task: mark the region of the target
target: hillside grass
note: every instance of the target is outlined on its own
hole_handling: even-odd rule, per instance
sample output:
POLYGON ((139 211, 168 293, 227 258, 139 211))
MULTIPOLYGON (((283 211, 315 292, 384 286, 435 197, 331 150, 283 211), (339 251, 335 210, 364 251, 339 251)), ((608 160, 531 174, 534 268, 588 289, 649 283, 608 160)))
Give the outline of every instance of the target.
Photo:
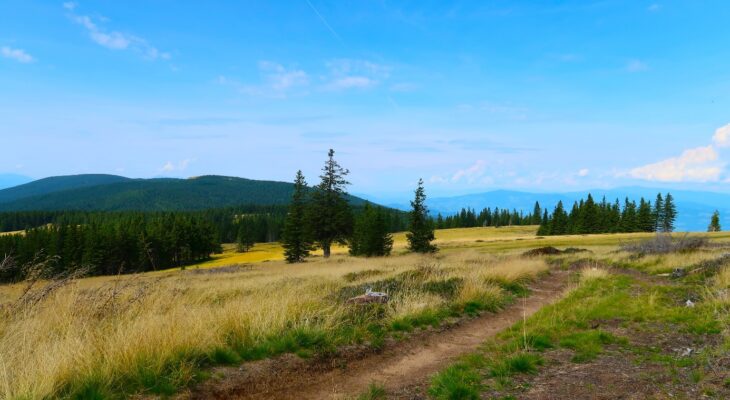
MULTIPOLYGON (((140 394, 169 395, 205 377, 207 366, 238 363, 292 352, 302 357, 330 352, 343 345, 363 343, 377 348, 387 336, 399 337, 413 330, 443 324, 462 316, 497 310, 525 291, 523 284, 549 269, 544 260, 481 253, 473 250, 449 251, 445 245, 443 253, 427 256, 400 254, 385 258, 362 259, 339 254, 327 260, 318 257, 304 264, 289 265, 277 260, 223 268, 200 268, 114 277, 97 277, 71 281, 54 289, 52 282, 39 282, 29 292, 33 301, 17 303, 27 288, 22 284, 0 286, 3 318, 0 322, 0 397, 10 399, 65 398, 119 398, 140 394), (360 307, 344 304, 348 297, 364 293, 367 287, 391 294, 389 304, 360 307)), ((459 241, 459 233, 450 232, 442 240, 459 241)), ((275 245, 268 246, 269 255, 276 251, 275 245)))

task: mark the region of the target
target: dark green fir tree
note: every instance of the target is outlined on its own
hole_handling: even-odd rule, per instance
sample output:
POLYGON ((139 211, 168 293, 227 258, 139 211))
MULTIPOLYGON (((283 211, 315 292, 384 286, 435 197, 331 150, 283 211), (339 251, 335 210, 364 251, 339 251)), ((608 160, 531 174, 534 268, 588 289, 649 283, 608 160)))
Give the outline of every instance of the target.
POLYGON ((393 239, 388 230, 388 223, 384 211, 379 207, 372 207, 367 201, 362 212, 356 219, 353 236, 350 242, 350 254, 356 256, 363 256, 367 257, 380 256, 386 256, 391 253, 393 244, 393 239))
POLYGON ((431 243, 435 238, 434 231, 425 202, 426 198, 425 190, 423 186, 423 180, 419 178, 418 186, 415 192, 415 197, 411 204, 412 209, 410 213, 410 231, 406 234, 408 242, 408 247, 410 251, 421 253, 432 253, 437 251, 437 247, 431 243))
POLYGON ((346 169, 342 168, 334 158, 335 150, 329 149, 328 158, 322 170, 321 181, 314 189, 308 211, 308 220, 314 242, 323 250, 324 257, 328 258, 331 253, 331 246, 336 243, 341 244, 346 244, 352 233, 354 224, 353 217, 347 198, 346 186, 350 183, 345 178, 350 172, 346 169))
POLYGON ((309 254, 312 249, 312 245, 310 233, 306 222, 307 192, 307 184, 301 171, 298 171, 294 183, 294 189, 282 233, 282 244, 284 248, 284 254, 287 262, 292 263, 303 262, 309 254))

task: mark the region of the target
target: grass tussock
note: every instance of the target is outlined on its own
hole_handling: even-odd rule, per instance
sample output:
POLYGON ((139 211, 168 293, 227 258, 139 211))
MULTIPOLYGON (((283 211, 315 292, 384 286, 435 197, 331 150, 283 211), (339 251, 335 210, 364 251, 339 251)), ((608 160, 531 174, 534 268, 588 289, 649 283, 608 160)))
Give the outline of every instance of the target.
POLYGON ((606 269, 595 265, 593 266, 588 266, 581 270, 580 276, 580 280, 581 284, 594 280, 599 279, 604 279, 608 277, 611 273, 606 269))
POLYGON ((169 395, 197 380, 205 365, 232 364, 292 352, 303 357, 334 350, 337 346, 354 343, 370 343, 376 346, 390 333, 437 325, 450 317, 497 309, 510 298, 502 286, 530 280, 548 268, 543 261, 487 256, 476 253, 450 253, 436 257, 411 255, 374 259, 357 259, 343 256, 296 265, 270 262, 245 268, 232 268, 223 273, 198 274, 185 271, 107 278, 73 279, 58 285, 54 282, 37 282, 39 291, 51 284, 57 286, 36 301, 10 309, 23 292, 21 285, 0 287, 4 317, 0 322, 0 398, 29 399, 56 397, 111 398, 142 393, 169 395), (367 287, 388 292, 392 299, 388 304, 363 307, 344 304, 344 299, 351 294, 362 294, 367 287))

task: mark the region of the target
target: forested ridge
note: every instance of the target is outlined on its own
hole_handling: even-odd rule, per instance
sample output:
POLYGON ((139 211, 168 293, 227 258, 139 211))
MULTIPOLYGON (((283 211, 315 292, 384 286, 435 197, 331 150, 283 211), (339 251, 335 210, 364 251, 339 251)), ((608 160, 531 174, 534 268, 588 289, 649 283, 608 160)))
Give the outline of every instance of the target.
MULTIPOLYGON (((0 211, 16 211, 51 210, 66 211, 70 210, 87 211, 189 211, 238 206, 242 204, 267 205, 287 205, 293 190, 293 184, 285 182, 254 180, 242 178, 210 175, 184 179, 163 178, 147 179, 132 179, 114 176, 96 175, 80 175, 78 176, 48 178, 13 188, 0 190, 0 211)), ((354 196, 347 196, 348 201, 354 205, 362 205, 365 201, 354 196)))

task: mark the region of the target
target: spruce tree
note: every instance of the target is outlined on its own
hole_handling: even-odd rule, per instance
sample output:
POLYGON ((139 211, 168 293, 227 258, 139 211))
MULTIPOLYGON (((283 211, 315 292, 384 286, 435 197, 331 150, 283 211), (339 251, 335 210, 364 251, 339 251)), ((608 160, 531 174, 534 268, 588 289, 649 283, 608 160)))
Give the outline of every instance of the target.
POLYGON ((432 253, 437 251, 437 247, 431 243, 435 238, 433 227, 429 217, 427 208, 425 203, 426 197, 422 179, 419 179, 418 186, 415 192, 415 197, 411 204, 412 209, 410 213, 410 231, 406 234, 409 246, 408 247, 410 251, 421 253, 432 253))
POLYGON ((308 219, 314 241, 323 251, 324 258, 328 258, 331 253, 331 247, 333 243, 345 244, 352 233, 353 227, 353 216, 348 202, 345 187, 350 184, 345 178, 350 172, 346 169, 342 168, 334 158, 335 150, 329 149, 328 158, 322 170, 321 180, 312 193, 308 215, 308 219))
POLYGON ((567 234, 568 222, 568 216, 564 209, 562 201, 559 201, 555 209, 550 222, 550 229, 549 231, 551 235, 563 235, 567 234))
POLYGON ((642 196, 637 213, 638 229, 643 232, 652 232, 655 226, 651 203, 650 201, 646 201, 642 196))
POLYGON ((664 200, 661 193, 658 193, 654 205, 654 213, 655 225, 654 232, 663 232, 663 225, 665 217, 664 208, 664 200))
POLYGON ((364 256, 368 257, 377 256, 385 256, 390 254, 393 246, 393 239, 389 232, 385 214, 380 207, 372 207, 369 202, 366 202, 362 213, 356 220, 353 236, 350 242, 350 254, 356 256, 364 256))
POLYGON ((672 194, 671 193, 667 193, 664 203, 663 212, 663 231, 669 233, 674 231, 675 226, 675 222, 677 213, 672 194))
POLYGON ((290 263, 303 262, 312 249, 312 245, 306 221, 307 191, 307 184, 301 171, 298 171, 294 183, 294 189, 282 233, 282 244, 284 248, 284 253, 286 261, 290 263))
POLYGON ((711 220, 710 224, 708 228, 708 232, 720 232, 721 230, 720 219, 720 215, 718 210, 715 210, 711 218, 711 220))
POLYGON ((539 225, 541 222, 542 212, 540 204, 536 201, 532 215, 532 224, 535 225, 539 225))

